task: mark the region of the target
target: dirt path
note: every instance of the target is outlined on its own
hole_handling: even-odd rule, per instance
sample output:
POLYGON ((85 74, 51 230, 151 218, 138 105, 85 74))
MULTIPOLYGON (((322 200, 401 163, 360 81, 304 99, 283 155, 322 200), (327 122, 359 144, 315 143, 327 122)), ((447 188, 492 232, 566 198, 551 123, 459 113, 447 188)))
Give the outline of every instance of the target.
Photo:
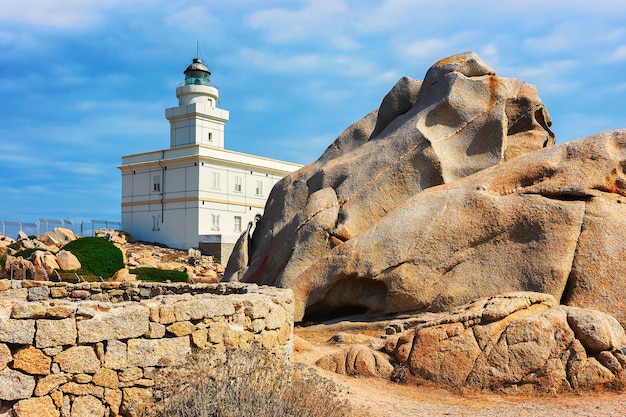
MULTIPOLYGON (((476 392, 459 394, 434 386, 420 386, 394 383, 383 379, 344 376, 319 369, 320 373, 333 380, 343 388, 343 393, 354 407, 367 407, 370 417, 388 417, 453 416, 477 417, 576 416, 617 417, 626 415, 626 393, 603 392, 580 395, 572 394, 557 397, 551 396, 518 396, 476 392)), ((315 328, 297 328, 294 333, 312 344, 312 350, 296 352, 294 358, 296 362, 312 365, 321 357, 344 348, 346 345, 327 342, 331 336, 339 331, 346 331, 345 327, 329 326, 315 326, 315 328)), ((375 337, 382 333, 379 328, 362 328, 357 332, 375 337)))

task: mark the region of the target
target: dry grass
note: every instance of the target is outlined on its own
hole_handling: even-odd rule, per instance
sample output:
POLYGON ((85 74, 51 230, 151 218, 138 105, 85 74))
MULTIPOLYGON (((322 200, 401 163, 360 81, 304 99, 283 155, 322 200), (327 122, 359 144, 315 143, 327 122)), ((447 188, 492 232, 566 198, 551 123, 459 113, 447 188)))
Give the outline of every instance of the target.
POLYGON ((312 368, 302 365, 289 365, 282 360, 260 349, 235 350, 218 353, 204 353, 194 356, 192 365, 159 378, 164 382, 159 388, 158 395, 161 399, 152 410, 156 410, 155 417, 177 416, 182 417, 269 417, 286 416, 367 417, 364 413, 353 410, 347 401, 341 398, 340 392, 334 382, 321 376, 312 368))

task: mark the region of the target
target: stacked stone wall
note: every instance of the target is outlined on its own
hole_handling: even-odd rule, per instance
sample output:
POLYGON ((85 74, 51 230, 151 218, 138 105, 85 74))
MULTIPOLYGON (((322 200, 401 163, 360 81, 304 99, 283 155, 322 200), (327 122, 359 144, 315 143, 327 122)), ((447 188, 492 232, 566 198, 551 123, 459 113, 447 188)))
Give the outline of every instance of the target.
POLYGON ((0 280, 0 415, 10 409, 15 417, 32 416, 135 416, 151 397, 160 372, 172 367, 184 367, 192 354, 206 349, 249 348, 256 346, 286 358, 291 354, 293 335, 293 296, 290 290, 241 284, 194 284, 116 283, 64 283, 0 280))

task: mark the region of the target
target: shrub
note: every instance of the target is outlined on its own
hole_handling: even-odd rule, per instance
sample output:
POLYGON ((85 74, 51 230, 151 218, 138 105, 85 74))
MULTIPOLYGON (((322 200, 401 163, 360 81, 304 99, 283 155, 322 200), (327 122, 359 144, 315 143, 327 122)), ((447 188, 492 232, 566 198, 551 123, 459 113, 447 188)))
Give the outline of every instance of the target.
POLYGON ((7 255, 0 255, 0 268, 4 267, 5 264, 7 259, 7 255))
POLYGON ((266 351, 257 348, 249 350, 230 350, 222 353, 220 358, 202 351, 191 358, 192 363, 163 375, 158 382, 157 395, 161 400, 149 415, 157 417, 175 416, 184 417, 228 417, 323 416, 330 417, 367 416, 352 409, 347 401, 337 396, 338 389, 334 382, 321 376, 312 368, 302 365, 289 365, 266 351))
POLYGON ((137 279, 144 281, 163 282, 167 281, 176 282, 188 282, 189 277, 186 272, 170 270, 164 270, 156 268, 142 267, 135 269, 129 271, 129 272, 137 275, 137 279))
POLYGON ((64 246, 63 249, 72 253, 77 257, 81 264, 82 270, 88 272, 92 275, 101 276, 107 279, 120 269, 124 268, 123 256, 121 250, 104 238, 94 237, 84 237, 73 241, 64 246))

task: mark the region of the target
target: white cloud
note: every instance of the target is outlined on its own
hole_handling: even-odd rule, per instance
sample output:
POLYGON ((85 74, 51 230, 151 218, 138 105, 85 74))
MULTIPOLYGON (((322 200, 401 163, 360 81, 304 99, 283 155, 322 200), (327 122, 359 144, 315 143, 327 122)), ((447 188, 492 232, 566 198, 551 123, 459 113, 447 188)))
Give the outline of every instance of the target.
MULTIPOLYGON (((343 1, 333 0, 312 0, 307 6, 299 10, 294 10, 277 8, 262 10, 252 13, 245 21, 251 28, 264 31, 270 41, 278 43, 288 43, 319 38, 328 38, 328 33, 336 33, 349 22, 346 15, 347 8, 343 1)), ((340 36, 335 39, 340 47, 342 44, 340 36)), ((343 46, 352 46, 344 41, 343 46)))
POLYGON ((350 77, 368 78, 376 74, 377 69, 376 64, 359 56, 345 55, 324 55, 315 53, 284 55, 256 50, 248 48, 245 48, 239 51, 240 59, 262 71, 278 73, 303 74, 318 73, 333 74, 350 77))
POLYGON ((26 3, 13 0, 0 0, 0 21, 17 22, 32 25, 47 27, 53 27, 65 29, 87 29, 102 18, 105 12, 110 10, 135 9, 140 10, 141 3, 149 3, 148 0, 137 0, 130 3, 124 0, 109 0, 105 1, 97 0, 33 0, 26 3))
POLYGON ((624 46, 621 46, 616 49, 610 54, 609 59, 612 62, 617 62, 626 61, 626 45, 622 45, 624 46))
POLYGON ((167 17, 165 19, 166 24, 180 30, 195 33, 204 33, 213 29, 220 24, 219 20, 208 11, 206 6, 195 5, 178 10, 167 17))
POLYGON ((428 39, 416 41, 404 46, 402 49, 402 54, 409 58, 418 59, 432 58, 434 56, 442 54, 444 50, 451 44, 447 40, 441 39, 431 38, 428 39))

